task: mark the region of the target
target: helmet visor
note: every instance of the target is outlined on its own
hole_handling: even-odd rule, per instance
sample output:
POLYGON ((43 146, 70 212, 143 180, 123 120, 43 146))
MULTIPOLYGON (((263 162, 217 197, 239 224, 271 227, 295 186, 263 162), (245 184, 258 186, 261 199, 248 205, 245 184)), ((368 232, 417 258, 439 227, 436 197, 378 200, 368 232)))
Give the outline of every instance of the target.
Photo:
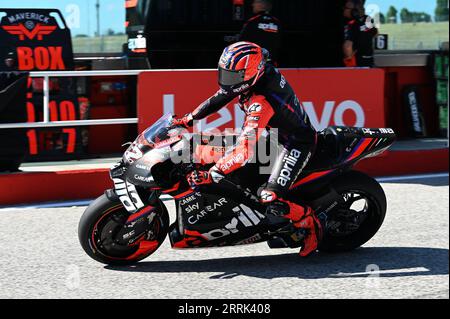
POLYGON ((219 84, 225 86, 232 86, 239 85, 245 82, 244 80, 245 76, 245 70, 229 70, 219 67, 219 84))

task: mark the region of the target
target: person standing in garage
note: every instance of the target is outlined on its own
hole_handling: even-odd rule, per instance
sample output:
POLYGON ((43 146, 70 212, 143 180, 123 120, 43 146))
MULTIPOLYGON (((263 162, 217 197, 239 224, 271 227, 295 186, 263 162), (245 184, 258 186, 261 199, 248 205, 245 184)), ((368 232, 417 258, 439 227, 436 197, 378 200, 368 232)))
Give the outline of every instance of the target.
POLYGON ((254 43, 269 51, 271 62, 277 67, 279 60, 279 53, 281 46, 281 22, 276 18, 270 14, 272 7, 272 0, 254 0, 252 4, 254 16, 245 23, 239 37, 239 41, 246 41, 254 43))
POLYGON ((348 67, 374 67, 374 50, 373 39, 379 33, 372 18, 365 14, 364 4, 365 0, 350 0, 346 2, 344 9, 344 17, 346 20, 344 28, 344 42, 343 47, 344 61, 344 65, 348 67))

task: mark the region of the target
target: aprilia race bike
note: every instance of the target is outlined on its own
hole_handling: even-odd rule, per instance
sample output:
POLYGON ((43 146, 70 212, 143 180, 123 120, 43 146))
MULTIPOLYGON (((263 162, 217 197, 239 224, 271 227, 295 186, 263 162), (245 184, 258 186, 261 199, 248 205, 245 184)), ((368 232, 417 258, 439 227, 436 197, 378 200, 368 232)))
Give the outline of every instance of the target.
MULTIPOLYGON (((228 246, 257 243, 266 241, 270 248, 300 248, 303 243, 303 236, 286 225, 287 219, 264 216, 265 207, 260 204, 257 195, 267 181, 268 175, 259 174, 260 163, 248 164, 217 183, 192 190, 186 180, 186 175, 196 169, 207 169, 214 164, 193 164, 191 160, 198 147, 220 148, 225 145, 209 145, 209 140, 202 135, 199 139, 182 129, 172 126, 172 115, 167 114, 137 137, 124 154, 123 159, 109 172, 116 188, 108 190, 86 209, 79 223, 79 240, 86 253, 95 260, 107 264, 121 265, 135 263, 156 252, 168 234, 172 248, 195 248, 228 246), (176 220, 170 225, 168 212, 160 197, 168 194, 175 200, 176 220), (188 154, 188 160, 175 162, 171 159, 177 154, 188 154)), ((319 133, 317 150, 292 187, 287 200, 311 206, 324 225, 324 236, 318 251, 337 252, 352 250, 362 245, 372 238, 382 225, 387 207, 384 191, 376 180, 351 168, 361 159, 378 155, 391 146, 395 139, 393 129, 376 129, 341 127, 329 127, 319 133)))

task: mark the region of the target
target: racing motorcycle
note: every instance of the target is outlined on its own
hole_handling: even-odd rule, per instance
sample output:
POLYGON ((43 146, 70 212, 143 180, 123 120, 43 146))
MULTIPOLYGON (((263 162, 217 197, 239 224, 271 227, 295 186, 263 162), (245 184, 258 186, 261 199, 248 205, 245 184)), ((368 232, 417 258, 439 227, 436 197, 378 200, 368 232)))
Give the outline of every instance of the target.
MULTIPOLYGON (((265 208, 258 200, 258 193, 267 181, 268 175, 259 174, 260 163, 251 163, 211 185, 192 190, 186 179, 186 175, 196 169, 206 170, 215 163, 193 163, 192 159, 200 147, 227 148, 227 136, 223 136, 223 145, 211 145, 209 139, 202 136, 198 138, 184 129, 172 125, 173 117, 168 113, 148 128, 128 147, 121 160, 109 172, 115 186, 90 204, 81 217, 78 233, 81 246, 88 255, 99 262, 112 265, 123 265, 135 263, 148 257, 158 249, 168 235, 172 249, 219 247, 266 242, 270 248, 300 248, 303 244, 304 236, 288 225, 286 219, 264 215, 265 208), (173 198, 176 210, 175 222, 170 224, 168 211, 161 198, 173 198), (184 160, 174 161, 174 155, 186 154, 184 160)), ((318 248, 319 252, 340 252, 352 250, 364 244, 374 236, 383 223, 387 207, 384 191, 376 180, 351 168, 362 159, 379 155, 391 146, 395 139, 394 130, 386 128, 374 129, 334 126, 319 132, 316 151, 291 188, 285 199, 312 207, 323 225, 323 239, 318 248)), ((262 143, 273 143, 267 137, 262 143)))

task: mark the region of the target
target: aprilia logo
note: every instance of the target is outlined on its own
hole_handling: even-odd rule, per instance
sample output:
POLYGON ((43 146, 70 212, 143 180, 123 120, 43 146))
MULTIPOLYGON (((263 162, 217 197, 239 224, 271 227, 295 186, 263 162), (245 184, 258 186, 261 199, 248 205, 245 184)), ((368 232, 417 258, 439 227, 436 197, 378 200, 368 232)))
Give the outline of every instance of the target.
POLYGON ((240 164, 242 167, 244 163, 244 158, 243 154, 239 153, 230 160, 221 166, 220 168, 222 172, 225 172, 232 168, 234 166, 240 164))
POLYGON ((239 216, 234 218, 223 228, 213 230, 207 233, 204 233, 201 235, 210 241, 233 234, 240 232, 237 228, 239 221, 246 227, 252 227, 258 225, 265 216, 258 212, 252 210, 248 207, 242 204, 239 206, 234 208, 233 211, 239 216))
POLYGON ((233 89, 233 92, 238 93, 242 92, 251 86, 248 84, 244 84, 239 87, 235 89, 233 89))
POLYGON ((291 150, 290 154, 285 156, 283 160, 284 163, 283 168, 280 173, 280 177, 277 179, 277 183, 281 185, 282 186, 286 186, 287 184, 291 179, 292 171, 301 155, 301 152, 295 149, 291 150))
POLYGON ((115 186, 116 195, 117 194, 124 207, 128 212, 132 213, 145 206, 141 200, 134 185, 124 181, 120 179, 112 178, 115 186))
POLYGON ((278 32, 279 29, 277 24, 271 23, 267 23, 269 24, 263 23, 259 23, 258 26, 258 28, 267 32, 278 32))

